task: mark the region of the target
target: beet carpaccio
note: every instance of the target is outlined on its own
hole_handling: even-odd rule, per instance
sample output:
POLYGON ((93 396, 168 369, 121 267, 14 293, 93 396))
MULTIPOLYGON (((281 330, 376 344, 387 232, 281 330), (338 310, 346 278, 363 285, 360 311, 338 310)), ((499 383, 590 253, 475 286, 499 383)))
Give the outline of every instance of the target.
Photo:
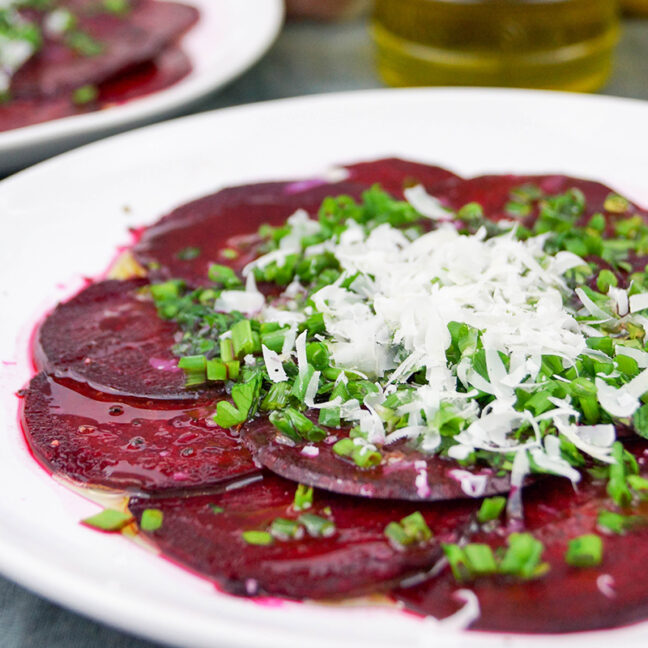
MULTIPOLYGON (((132 526, 164 555, 237 595, 336 600, 379 593, 420 614, 446 618, 458 612, 457 591, 467 603, 461 615, 474 630, 552 633, 608 628, 644 620, 648 614, 648 585, 635 571, 648 549, 648 274, 648 213, 601 183, 560 176, 487 176, 465 179, 441 168, 393 158, 337 167, 319 178, 231 187, 178 208, 144 230, 108 279, 97 281, 47 315, 34 336, 34 360, 38 373, 21 393, 23 430, 37 460, 50 471, 78 485, 128 494, 128 509, 104 511, 83 523, 108 532, 132 526)), ((42 69, 49 88, 65 87, 69 77, 42 69)))
POLYGON ((42 122, 103 109, 167 88, 183 78, 191 71, 191 62, 178 46, 179 39, 198 21, 198 11, 193 7, 179 3, 156 0, 10 0, 0 7, 0 132, 42 122))

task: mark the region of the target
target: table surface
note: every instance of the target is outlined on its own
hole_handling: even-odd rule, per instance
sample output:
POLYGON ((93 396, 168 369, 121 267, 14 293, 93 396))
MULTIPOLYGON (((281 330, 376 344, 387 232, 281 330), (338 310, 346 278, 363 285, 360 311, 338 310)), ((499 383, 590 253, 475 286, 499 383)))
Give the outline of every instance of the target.
MULTIPOLYGON (((300 23, 287 26, 267 56, 247 73, 223 91, 210 97, 200 104, 194 112, 258 101, 318 93, 383 87, 373 68, 371 44, 362 21, 343 24, 330 25, 300 23)), ((88 648, 100 645, 104 648, 154 648, 155 644, 128 635, 75 614, 32 594, 0 577, 0 648, 88 648)), ((648 99, 648 20, 626 21, 622 39, 617 52, 614 72, 602 94, 648 99)))

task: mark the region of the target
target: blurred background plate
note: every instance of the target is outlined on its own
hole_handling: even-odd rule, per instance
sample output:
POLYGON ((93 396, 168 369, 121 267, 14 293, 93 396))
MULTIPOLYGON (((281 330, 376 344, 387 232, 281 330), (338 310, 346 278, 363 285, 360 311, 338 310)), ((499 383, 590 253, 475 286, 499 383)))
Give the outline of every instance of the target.
POLYGON ((191 60, 193 71, 181 81, 162 91, 103 110, 42 123, 0 133, 0 176, 78 145, 100 137, 187 111, 193 103, 220 88, 252 66, 267 50, 277 37, 283 21, 283 0, 183 0, 199 9, 202 15, 197 25, 190 29, 181 41, 182 48, 191 60))
POLYGON ((0 313, 0 428, 2 436, 2 468, 0 478, 0 572, 24 586, 84 614, 139 635, 174 645, 216 648, 433 648, 607 648, 613 640, 633 648, 648 646, 648 623, 612 631, 546 638, 456 632, 392 607, 314 605, 285 602, 269 605, 221 594, 210 584, 118 536, 102 534, 80 526, 78 521, 96 511, 97 506, 53 480, 30 456, 18 425, 16 391, 30 378, 29 340, 32 327, 45 310, 83 284, 83 277, 98 274, 109 264, 118 246, 129 242, 128 228, 152 222, 176 205, 229 184, 321 174, 332 164, 395 155, 442 165, 463 174, 557 172, 602 180, 648 206, 648 103, 630 100, 514 90, 432 89, 428 90, 382 90, 277 101, 201 114, 114 137, 53 159, 0 182, 0 313))

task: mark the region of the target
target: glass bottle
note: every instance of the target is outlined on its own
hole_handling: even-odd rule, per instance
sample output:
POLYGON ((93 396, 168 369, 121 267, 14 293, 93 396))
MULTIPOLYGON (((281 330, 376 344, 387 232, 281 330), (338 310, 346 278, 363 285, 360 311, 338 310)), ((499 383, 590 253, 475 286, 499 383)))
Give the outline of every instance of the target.
POLYGON ((615 0, 375 0, 372 24, 372 33, 376 45, 378 69, 386 83, 397 86, 430 85, 471 85, 521 87, 585 91, 592 91, 602 86, 610 73, 612 53, 618 39, 619 25, 615 0))
POLYGON ((648 17, 648 0, 621 0, 621 7, 625 10, 631 15, 648 17))

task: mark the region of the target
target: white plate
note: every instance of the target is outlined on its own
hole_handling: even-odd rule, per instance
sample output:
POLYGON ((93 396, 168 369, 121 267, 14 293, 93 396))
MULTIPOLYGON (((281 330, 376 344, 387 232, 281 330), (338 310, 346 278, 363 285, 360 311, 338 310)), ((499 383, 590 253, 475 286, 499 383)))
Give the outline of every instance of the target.
POLYGON ((397 155, 443 165, 465 174, 484 172, 562 172, 604 180, 648 205, 648 103, 531 91, 441 90, 377 91, 288 100, 194 116, 109 139, 53 159, 0 183, 2 230, 0 244, 0 372, 2 467, 0 471, 0 571, 22 584, 69 607, 138 634, 179 645, 230 648, 308 648, 485 647, 527 648, 543 645, 593 648, 618 640, 629 646, 646 646, 648 623, 612 632, 553 638, 467 634, 441 628, 395 609, 365 609, 286 603, 273 607, 219 594, 206 582, 116 536, 104 535, 79 526, 78 521, 98 508, 53 481, 30 457, 16 422, 17 400, 13 394, 29 377, 28 346, 30 327, 45 308, 106 267, 118 245, 128 242, 127 226, 151 222, 176 204, 231 183, 316 174, 334 163, 397 155))
POLYGON ((42 123, 0 133, 0 174, 7 173, 100 137, 175 114, 211 92, 223 86, 250 67, 265 53, 277 36, 283 21, 283 0, 180 0, 198 8, 201 13, 200 21, 182 39, 182 48, 191 60, 193 69, 187 77, 165 90, 104 110, 42 123))

